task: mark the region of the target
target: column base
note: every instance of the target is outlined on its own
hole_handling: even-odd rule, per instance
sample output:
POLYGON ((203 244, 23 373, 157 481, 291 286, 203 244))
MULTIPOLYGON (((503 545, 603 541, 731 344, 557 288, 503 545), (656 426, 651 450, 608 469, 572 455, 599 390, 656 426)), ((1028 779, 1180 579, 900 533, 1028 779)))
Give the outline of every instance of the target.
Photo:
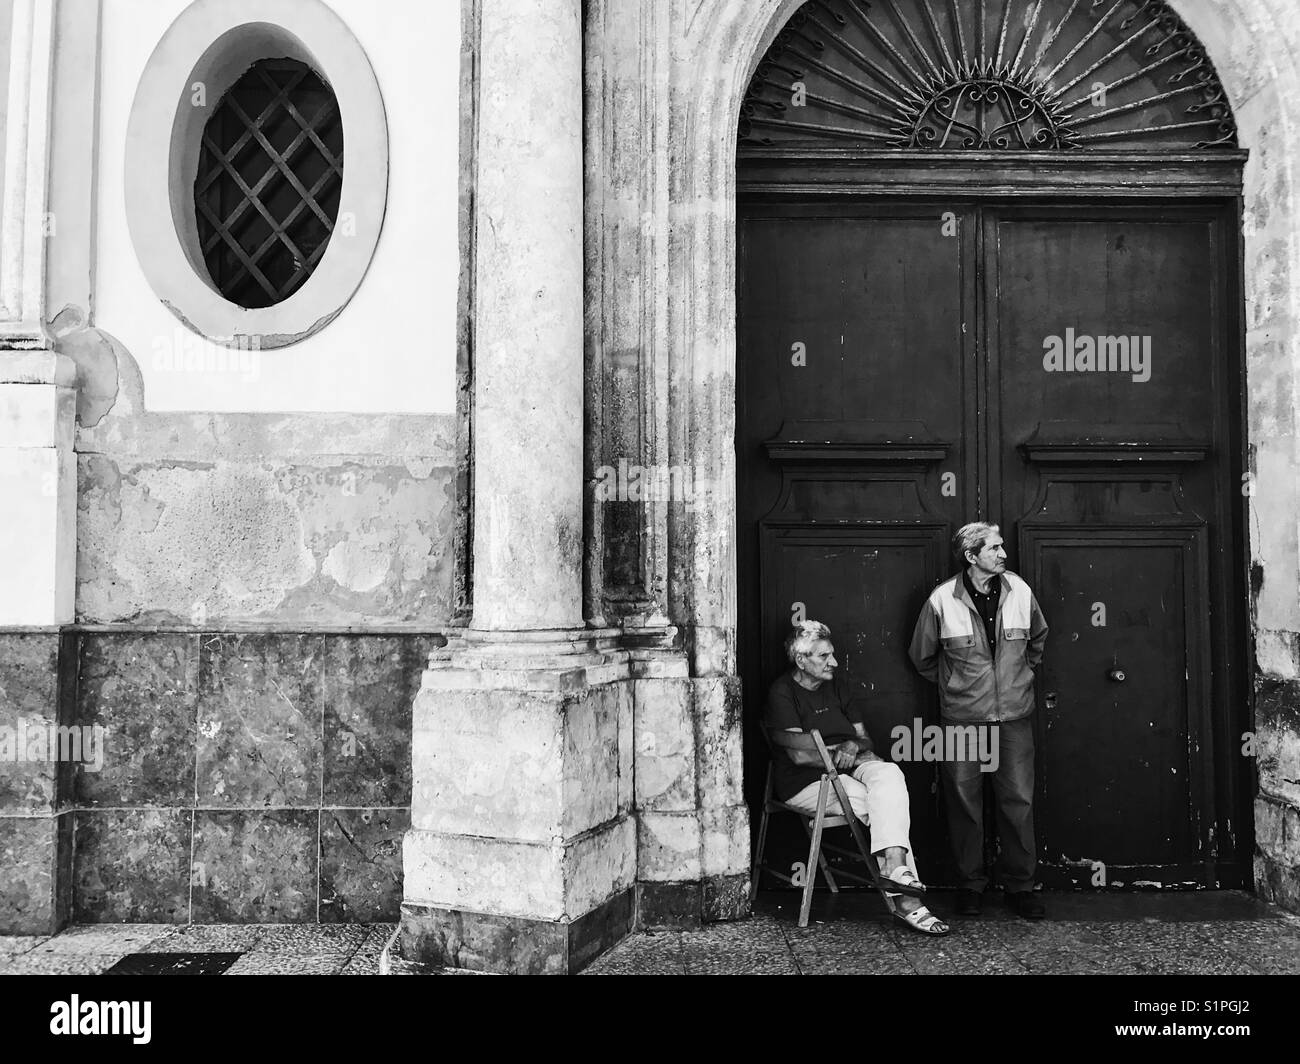
POLYGON ((633 928, 634 890, 629 887, 573 921, 554 921, 465 911, 409 902, 403 904, 399 939, 403 959, 436 966, 505 974, 575 974, 627 936, 633 928))
POLYGON ((749 874, 715 875, 698 881, 662 882, 644 881, 638 882, 638 903, 637 928, 696 928, 708 923, 745 919, 749 914, 749 874))
POLYGON ((401 937, 403 958, 423 964, 514 974, 563 974, 579 970, 630 932, 635 912, 636 826, 632 814, 632 696, 625 651, 568 641, 554 633, 535 633, 503 642, 454 641, 447 658, 435 653, 414 706, 412 761, 412 826, 403 844, 404 875, 401 937), (510 662, 511 668, 488 668, 492 662, 510 662))

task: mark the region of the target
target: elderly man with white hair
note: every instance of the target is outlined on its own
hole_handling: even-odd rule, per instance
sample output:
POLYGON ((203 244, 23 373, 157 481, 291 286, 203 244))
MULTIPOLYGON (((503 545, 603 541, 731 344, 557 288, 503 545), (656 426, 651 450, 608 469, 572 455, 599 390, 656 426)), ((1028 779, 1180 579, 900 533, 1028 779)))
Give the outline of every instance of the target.
MULTIPOLYGON (((838 667, 828 626, 805 620, 786 637, 785 650, 793 669, 782 674, 770 688, 763 724, 771 730, 802 731, 819 730, 833 757, 854 815, 868 823, 872 850, 886 884, 915 888, 921 886, 911 852, 909 795, 901 769, 874 754, 859 703, 838 667)), ((774 751, 774 787, 777 799, 811 814, 816 811, 823 766, 818 752, 780 749, 774 751)), ((915 897, 888 893, 894 917, 912 929, 930 935, 946 935, 950 928, 915 897)), ((832 796, 827 812, 841 815, 839 800, 832 796)))

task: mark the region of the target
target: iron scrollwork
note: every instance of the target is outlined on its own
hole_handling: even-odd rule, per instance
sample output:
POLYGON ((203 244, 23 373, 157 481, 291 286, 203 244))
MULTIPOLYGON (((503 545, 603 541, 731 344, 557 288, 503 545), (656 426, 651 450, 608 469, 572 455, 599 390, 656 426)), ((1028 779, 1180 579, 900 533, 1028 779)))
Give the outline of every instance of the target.
POLYGON ((759 65, 741 110, 741 143, 851 141, 878 148, 1048 151, 1129 146, 1141 150, 1237 147, 1236 128, 1227 96, 1202 45, 1163 0, 842 0, 809 0, 791 18, 759 65))

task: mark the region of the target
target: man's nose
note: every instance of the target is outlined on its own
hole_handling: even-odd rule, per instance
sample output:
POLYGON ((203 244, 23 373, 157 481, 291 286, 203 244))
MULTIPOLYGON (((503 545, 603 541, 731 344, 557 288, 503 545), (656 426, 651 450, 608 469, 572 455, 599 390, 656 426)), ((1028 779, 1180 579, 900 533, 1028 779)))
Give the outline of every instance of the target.
POLYGON ((832 668, 836 667, 838 663, 832 655, 827 662, 827 666, 832 668))

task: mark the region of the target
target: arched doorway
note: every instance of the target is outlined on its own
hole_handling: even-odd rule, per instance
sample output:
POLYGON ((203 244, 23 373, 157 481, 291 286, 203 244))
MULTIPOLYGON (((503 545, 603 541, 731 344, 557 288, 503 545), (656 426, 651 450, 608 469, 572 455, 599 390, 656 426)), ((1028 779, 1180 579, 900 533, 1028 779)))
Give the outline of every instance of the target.
MULTIPOLYGON (((760 63, 743 106, 738 157, 737 558, 738 641, 747 719, 756 719, 792 613, 826 620, 869 706, 877 749, 894 747, 897 727, 935 720, 934 696, 905 660, 910 627, 928 590, 951 571, 945 541, 967 519, 999 520, 1015 567, 1033 583, 1053 630, 1040 678, 1038 834, 1045 882, 1081 885, 1248 885, 1250 794, 1237 739, 1250 725, 1245 565, 1240 153, 1228 103, 1201 45, 1166 4, 1149 0, 992 0, 961 4, 927 0, 814 0, 798 9, 760 63)), ((926 879, 946 879, 933 763, 907 763, 918 857, 926 879)), ((763 763, 751 728, 748 765, 763 763)))

